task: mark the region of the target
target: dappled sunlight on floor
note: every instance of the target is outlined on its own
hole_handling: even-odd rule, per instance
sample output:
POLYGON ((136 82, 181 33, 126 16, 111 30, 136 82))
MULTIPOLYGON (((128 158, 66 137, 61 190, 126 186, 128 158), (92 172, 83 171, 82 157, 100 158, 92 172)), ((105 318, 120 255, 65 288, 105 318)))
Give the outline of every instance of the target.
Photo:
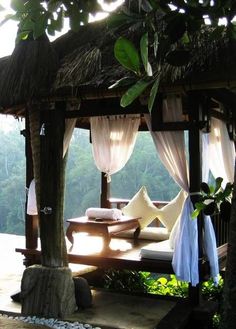
MULTIPOLYGON (((98 254, 102 252, 103 250, 104 245, 102 236, 93 236, 88 234, 88 233, 81 232, 79 233, 75 233, 73 234, 74 240, 74 244, 72 249, 71 250, 71 245, 69 241, 67 239, 67 247, 70 253, 84 255, 98 254)), ((110 250, 115 251, 127 251, 132 249, 132 243, 131 243, 126 240, 122 239, 112 238, 109 246, 110 250)))

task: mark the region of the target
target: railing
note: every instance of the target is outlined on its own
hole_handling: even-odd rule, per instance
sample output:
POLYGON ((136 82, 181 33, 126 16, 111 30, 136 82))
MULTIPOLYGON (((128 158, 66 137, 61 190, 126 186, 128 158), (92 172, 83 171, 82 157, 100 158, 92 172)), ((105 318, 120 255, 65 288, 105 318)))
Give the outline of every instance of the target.
MULTIPOLYGON (((127 205, 130 200, 129 199, 113 198, 109 198, 108 203, 109 201, 110 207, 111 208, 116 208, 120 209, 126 205, 127 205)), ((161 208, 167 204, 168 204, 168 201, 152 201, 153 205, 154 205, 158 208, 161 208)))
POLYGON ((215 231, 216 236, 216 240, 217 246, 218 247, 228 242, 229 232, 229 222, 224 221, 221 219, 219 214, 218 214, 211 216, 212 223, 215 231))
MULTIPOLYGON (((128 199, 113 198, 109 198, 108 202, 109 204, 109 208, 116 208, 121 209, 126 205, 127 205, 130 200, 128 199)), ((169 203, 167 202, 169 201, 152 201, 153 205, 157 207, 157 208, 161 208, 169 203)), ((157 219, 152 222, 149 226, 158 226, 156 227, 162 226, 161 222, 157 219)))

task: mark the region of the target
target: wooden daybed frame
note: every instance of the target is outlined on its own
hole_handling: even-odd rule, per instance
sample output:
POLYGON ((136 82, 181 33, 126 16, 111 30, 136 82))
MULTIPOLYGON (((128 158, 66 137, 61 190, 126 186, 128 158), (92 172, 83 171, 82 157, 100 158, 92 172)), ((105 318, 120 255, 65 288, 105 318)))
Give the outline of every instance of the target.
MULTIPOLYGON (((157 241, 138 239, 138 243, 136 243, 132 240, 128 240, 132 245, 132 249, 127 251, 114 251, 112 250, 88 255, 84 255, 68 250, 68 259, 70 263, 82 264, 90 266, 94 266, 105 269, 127 269, 139 271, 146 271, 156 273, 174 274, 170 260, 141 258, 140 255, 140 249, 149 243, 157 241)), ((227 251, 227 245, 228 231, 229 227, 228 223, 222 223, 218 215, 214 217, 213 222, 216 233, 217 243, 217 249, 220 271, 225 267, 227 251)), ((37 248, 16 248, 16 252, 18 252, 25 256, 24 263, 27 266, 40 263, 41 251, 37 248)), ((202 256, 199 260, 199 267, 200 279, 201 281, 208 280, 210 274, 208 261, 202 256)), ((128 203, 129 199, 117 199, 111 198, 107 200, 107 205, 114 206, 112 207, 120 208, 128 203)), ((154 201, 153 204, 158 207, 167 204, 167 202, 158 201, 154 201)), ((153 220, 158 223, 157 219, 153 220)))

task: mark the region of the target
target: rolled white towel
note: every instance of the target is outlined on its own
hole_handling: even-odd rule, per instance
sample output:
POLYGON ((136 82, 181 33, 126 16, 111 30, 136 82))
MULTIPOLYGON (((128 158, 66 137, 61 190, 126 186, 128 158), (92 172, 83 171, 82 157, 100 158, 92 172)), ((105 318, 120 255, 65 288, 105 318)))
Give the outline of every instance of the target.
POLYGON ((114 208, 110 209, 106 208, 88 208, 86 211, 85 215, 90 218, 100 218, 107 219, 118 220, 122 218, 122 212, 120 209, 114 208))

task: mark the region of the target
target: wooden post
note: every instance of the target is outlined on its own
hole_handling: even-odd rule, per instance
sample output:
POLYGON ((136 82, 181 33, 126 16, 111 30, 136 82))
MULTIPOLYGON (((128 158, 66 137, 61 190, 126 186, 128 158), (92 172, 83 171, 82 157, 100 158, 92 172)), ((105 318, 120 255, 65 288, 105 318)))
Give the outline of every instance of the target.
POLYGON ((65 126, 65 114, 66 102, 55 102, 55 109, 43 109, 41 112, 40 150, 40 232, 42 256, 42 265, 52 267, 60 267, 68 265, 63 224, 64 196, 64 175, 63 152, 63 142, 65 126))
MULTIPOLYGON (((200 107, 199 95, 193 92, 188 94, 188 107, 189 119, 191 123, 191 127, 189 131, 189 177, 190 193, 196 193, 191 196, 191 201, 195 204, 199 200, 199 196, 196 192, 200 192, 200 187, 202 180, 202 164, 201 159, 202 155, 201 142, 201 138, 199 122, 199 105, 200 107)), ((199 305, 201 300, 201 283, 195 287, 189 286, 189 296, 190 300, 193 305, 199 305)), ((203 221, 199 218, 197 219, 198 229, 198 238, 199 254, 199 258, 202 257, 202 229, 203 221)))
MULTIPOLYGON (((26 244, 26 248, 31 249, 36 249, 38 246, 38 216, 36 215, 32 216, 27 214, 26 209, 27 211, 27 199, 26 197, 25 212, 25 230, 26 244)), ((25 146, 26 168, 26 186, 28 189, 31 182, 34 177, 33 168, 33 164, 31 147, 30 134, 29 121, 28 108, 26 109, 25 128, 25 146)), ((31 263, 30 259, 27 259, 30 256, 26 256, 26 259, 24 262, 26 266, 31 264, 31 263)))
POLYGON ((105 174, 105 173, 102 172, 101 175, 101 190, 100 203, 102 208, 110 208, 109 197, 110 199, 110 183, 107 182, 107 178, 105 174))
POLYGON ((64 192, 64 173, 65 167, 63 157, 63 145, 65 122, 65 116, 66 102, 55 102, 55 108, 50 108, 50 103, 42 104, 38 103, 38 108, 32 109, 32 115, 30 114, 31 131, 33 132, 33 125, 38 128, 33 138, 32 147, 34 158, 34 164, 36 181, 37 199, 39 212, 41 251, 41 258, 42 266, 30 266, 24 271, 21 284, 22 314, 49 317, 58 317, 62 318, 74 312, 76 308, 74 285, 71 271, 68 267, 67 253, 66 249, 63 222, 64 192))

